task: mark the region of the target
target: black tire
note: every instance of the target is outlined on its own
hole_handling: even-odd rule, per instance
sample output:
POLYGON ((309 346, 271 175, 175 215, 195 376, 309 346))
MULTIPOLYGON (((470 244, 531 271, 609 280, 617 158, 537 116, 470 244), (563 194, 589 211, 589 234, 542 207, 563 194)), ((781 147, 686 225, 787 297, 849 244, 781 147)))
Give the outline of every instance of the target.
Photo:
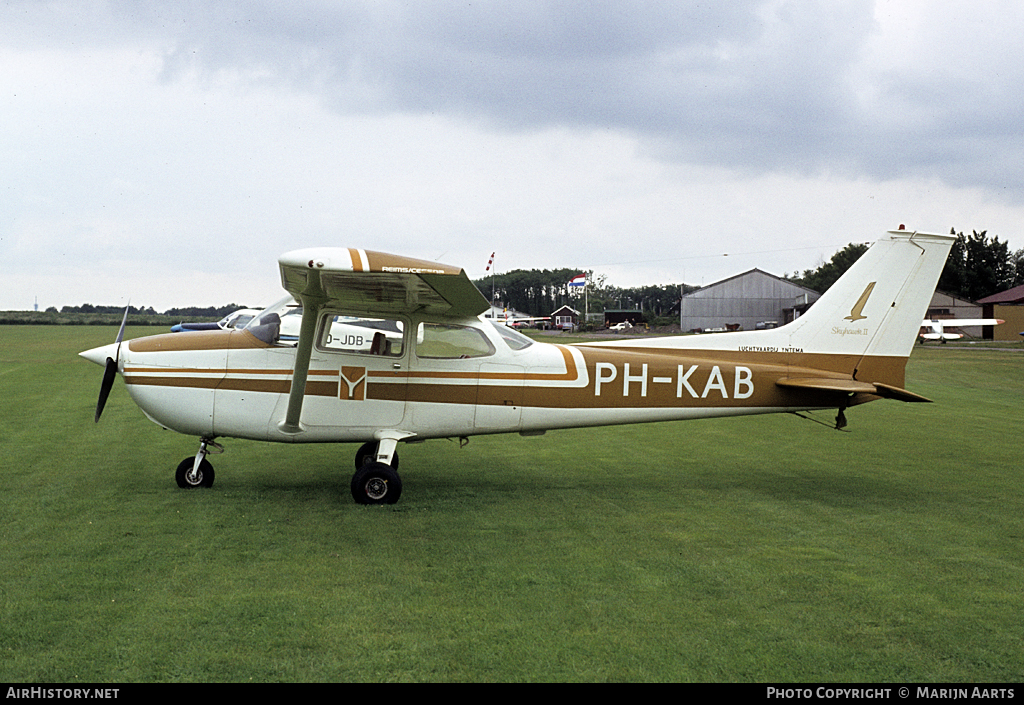
MULTIPOLYGON (((357 452, 355 458, 355 469, 358 470, 370 463, 375 462, 375 456, 378 446, 378 442, 369 442, 362 445, 357 452)), ((395 451, 392 456, 391 466, 393 470, 398 471, 399 461, 397 450, 395 451)))
POLYGON ((367 505, 392 504, 398 501, 402 490, 402 482, 397 472, 391 467, 383 463, 371 462, 356 471, 352 478, 351 487, 352 496, 356 503, 367 505))
POLYGON ((185 489, 191 489, 199 487, 208 488, 213 485, 215 475, 213 467, 205 458, 202 460, 198 469, 198 482, 193 483, 188 480, 188 473, 192 470, 194 463, 194 457, 189 457, 182 461, 177 468, 175 475, 176 482, 179 487, 185 489))

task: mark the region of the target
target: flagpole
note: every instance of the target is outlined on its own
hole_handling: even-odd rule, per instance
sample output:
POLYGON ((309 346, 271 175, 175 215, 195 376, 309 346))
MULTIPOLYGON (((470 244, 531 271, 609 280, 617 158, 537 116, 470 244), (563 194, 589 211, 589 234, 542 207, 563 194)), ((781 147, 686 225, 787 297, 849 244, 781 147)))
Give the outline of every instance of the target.
POLYGON ((495 290, 495 284, 494 279, 495 271, 493 268, 493 263, 496 252, 492 252, 485 272, 490 270, 492 279, 492 296, 490 302, 492 309, 494 308, 495 290))

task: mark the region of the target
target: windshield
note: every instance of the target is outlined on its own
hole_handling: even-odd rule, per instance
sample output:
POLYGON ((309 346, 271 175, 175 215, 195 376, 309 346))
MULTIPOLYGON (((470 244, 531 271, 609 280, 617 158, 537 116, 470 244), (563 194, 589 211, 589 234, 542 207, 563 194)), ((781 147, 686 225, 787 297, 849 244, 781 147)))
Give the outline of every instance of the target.
POLYGON ((526 336, 505 325, 492 321, 492 323, 504 341, 511 349, 516 351, 524 349, 533 344, 532 340, 526 336))
POLYGON ((296 346, 301 326, 302 308, 291 296, 287 296, 266 309, 253 318, 244 328, 265 343, 296 346))

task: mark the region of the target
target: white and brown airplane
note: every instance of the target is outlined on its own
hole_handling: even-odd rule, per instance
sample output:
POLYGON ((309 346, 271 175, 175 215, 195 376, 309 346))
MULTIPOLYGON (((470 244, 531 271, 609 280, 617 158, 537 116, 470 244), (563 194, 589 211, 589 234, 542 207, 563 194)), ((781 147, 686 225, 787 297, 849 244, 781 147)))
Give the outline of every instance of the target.
POLYGON ((229 437, 281 442, 360 442, 350 489, 357 503, 395 503, 401 492, 397 443, 498 433, 541 434, 551 429, 826 409, 837 409, 836 428, 845 426, 845 408, 874 400, 929 401, 904 388, 904 368, 954 238, 899 230, 879 239, 804 315, 787 325, 770 330, 571 344, 542 344, 481 316, 490 305, 460 268, 359 249, 325 248, 294 251, 279 257, 285 299, 256 316, 245 329, 161 335, 122 342, 124 323, 115 343, 80 354, 106 368, 96 415, 97 422, 117 372, 122 375, 133 400, 157 425, 200 438, 199 452, 180 463, 175 476, 180 487, 211 487, 215 475, 206 455, 223 449, 214 439, 229 437))

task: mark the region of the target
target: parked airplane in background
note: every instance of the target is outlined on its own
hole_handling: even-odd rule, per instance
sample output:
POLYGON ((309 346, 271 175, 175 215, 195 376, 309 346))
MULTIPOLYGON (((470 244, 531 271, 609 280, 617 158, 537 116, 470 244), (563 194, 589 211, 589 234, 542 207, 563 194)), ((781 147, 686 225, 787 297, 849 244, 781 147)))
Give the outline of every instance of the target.
POLYGON ((225 316, 218 321, 212 322, 180 323, 172 326, 171 332, 187 332, 217 330, 223 330, 235 328, 244 328, 260 311, 253 309, 242 308, 235 311, 225 316))
POLYGON ((114 344, 84 352, 81 356, 106 367, 96 414, 97 421, 118 371, 133 399, 156 424, 200 439, 199 451, 179 464, 175 479, 183 488, 212 485, 214 473, 206 457, 225 436, 281 442, 360 442, 350 489, 357 503, 393 503, 402 491, 396 448, 400 442, 510 432, 536 436, 550 429, 836 408, 836 428, 844 426, 846 408, 882 398, 916 402, 929 400, 904 389, 904 368, 954 237, 901 231, 880 238, 804 315, 787 325, 769 330, 562 345, 539 343, 481 315, 490 305, 460 268, 359 249, 325 248, 293 251, 278 258, 286 298, 259 314, 245 329, 138 338, 122 344, 124 324, 114 344), (294 341, 281 333, 295 331, 294 341))
POLYGON ((930 320, 927 319, 922 322, 922 327, 930 328, 932 332, 920 334, 920 338, 924 340, 939 340, 944 343, 948 340, 954 340, 962 338, 964 334, 956 333, 949 333, 944 331, 944 327, 954 327, 959 328, 977 326, 992 326, 1004 323, 1003 319, 946 319, 942 320, 938 319, 930 320))

